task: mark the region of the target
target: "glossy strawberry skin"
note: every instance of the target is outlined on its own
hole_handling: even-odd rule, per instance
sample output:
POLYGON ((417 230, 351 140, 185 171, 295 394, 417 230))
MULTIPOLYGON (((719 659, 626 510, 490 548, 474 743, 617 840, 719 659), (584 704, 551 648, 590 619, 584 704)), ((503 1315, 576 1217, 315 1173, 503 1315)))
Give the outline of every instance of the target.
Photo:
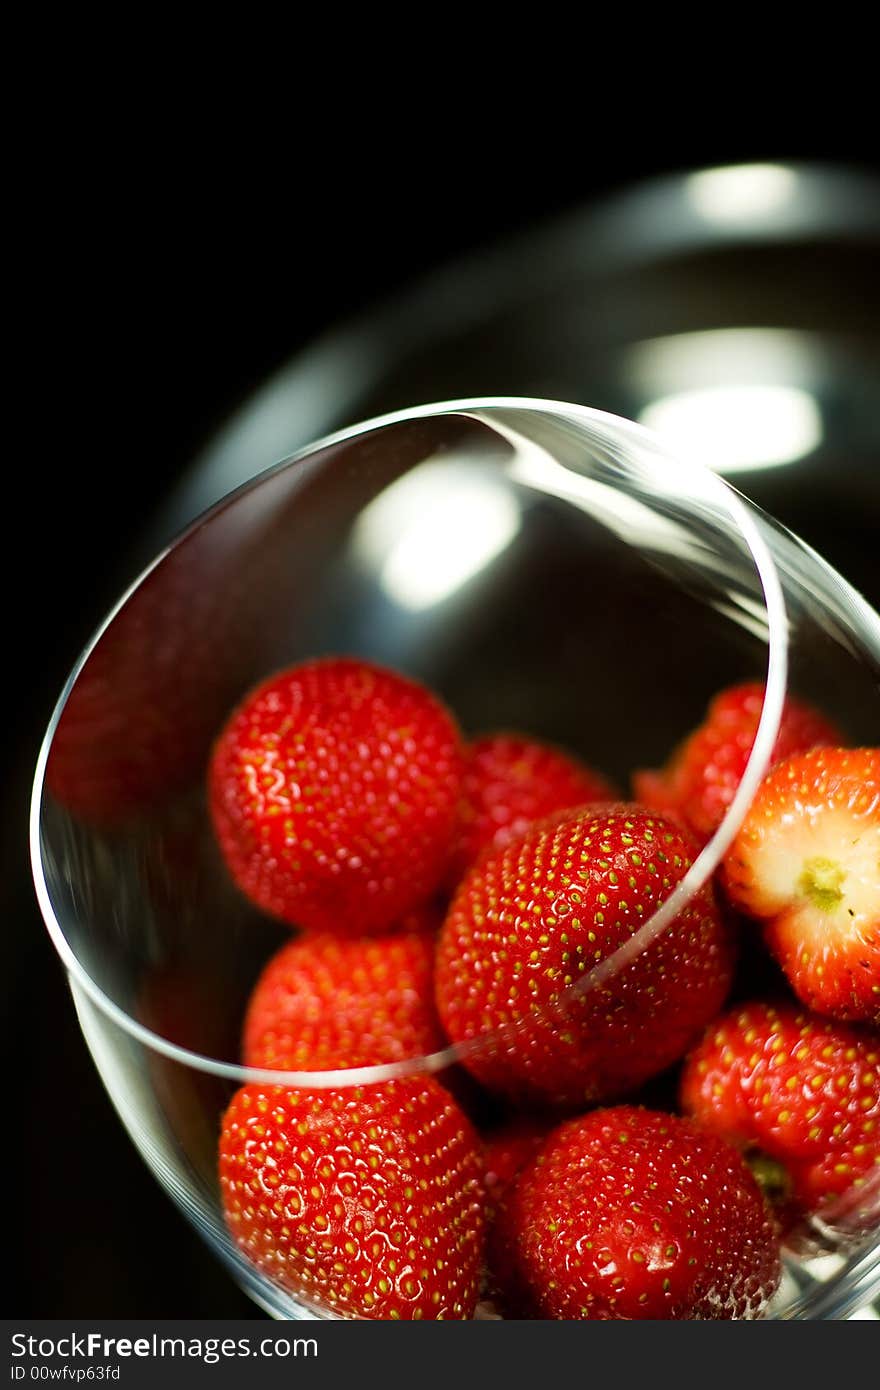
POLYGON ((422 1077, 363 1088, 309 1092, 251 1085, 236 1092, 223 1118, 218 1172, 225 1218, 234 1243, 263 1274, 295 1297, 310 1299, 341 1316, 392 1320, 470 1318, 475 1309, 483 1257, 484 1221, 479 1142, 467 1119, 439 1084, 422 1077))
POLYGON ((483 854, 461 883, 439 936, 436 971, 437 1002, 442 1024, 453 1042, 467 1045, 461 1060, 483 1085, 527 1105, 577 1107, 625 1095, 681 1057, 723 1003, 733 977, 734 947, 709 887, 697 894, 673 923, 612 977, 572 999, 572 989, 633 936, 681 879, 695 856, 695 845, 680 828, 639 807, 620 803, 550 820, 498 853, 483 854))
POLYGON ((722 1319, 759 1317, 777 1288, 781 1273, 777 1234, 755 1180, 734 1148, 680 1117, 620 1105, 568 1121, 555 1130, 509 1188, 490 1237, 490 1266, 513 1316, 549 1319, 722 1319))
POLYGON ((741 1149, 756 1150, 780 1164, 786 1179, 780 1188, 779 1213, 789 1232, 802 1219, 816 1214, 842 1234, 860 1234, 880 1226, 880 1041, 867 1033, 810 1014, 787 1003, 753 1002, 731 1011, 713 1024, 685 1062, 680 1083, 683 1110, 741 1149))
POLYGON ((401 1061, 442 1050, 446 1046, 433 1001, 433 971, 435 939, 441 916, 436 908, 426 906, 408 917, 391 935, 346 938, 326 933, 306 933, 283 946, 264 969, 251 994, 244 1026, 243 1059, 247 1066, 293 1070, 327 1070, 401 1061))
POLYGON ((460 812, 458 841, 452 874, 456 882, 486 847, 503 848, 535 822, 551 814, 588 803, 616 799, 617 793, 608 780, 563 750, 517 733, 496 733, 475 740, 466 748, 462 804, 460 812))
POLYGON ((450 714, 427 689, 400 675, 355 659, 327 659, 303 664, 276 674, 250 694, 233 714, 214 747, 209 776, 209 802, 216 835, 232 877, 242 892, 266 913, 303 928, 353 934, 385 930, 432 895, 447 871, 461 788, 462 755, 459 734, 450 714))
MULTIPOLYGON (((730 687, 713 697, 703 723, 684 740, 663 769, 637 772, 632 779, 635 799, 663 813, 679 815, 702 844, 709 840, 723 820, 745 771, 757 732, 764 698, 764 685, 752 682, 730 687)), ((777 737, 771 755, 771 765, 788 756, 816 746, 840 743, 841 733, 831 721, 803 701, 790 696, 785 700, 777 737)))
POLYGON ((821 748, 783 760, 765 778, 723 863, 721 881, 734 907, 763 923, 766 944, 781 966, 797 996, 808 1008, 843 1021, 880 1023, 880 749, 821 748))

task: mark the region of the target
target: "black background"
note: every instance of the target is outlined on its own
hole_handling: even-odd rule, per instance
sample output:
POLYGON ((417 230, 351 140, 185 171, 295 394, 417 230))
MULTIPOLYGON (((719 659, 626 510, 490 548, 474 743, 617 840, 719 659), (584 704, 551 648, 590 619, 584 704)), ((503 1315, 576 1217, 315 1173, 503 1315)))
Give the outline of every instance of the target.
POLYGON ((651 174, 743 159, 818 158, 870 164, 853 133, 810 143, 691 139, 652 148, 644 136, 629 150, 594 141, 564 163, 535 148, 523 166, 509 144, 492 178, 451 150, 396 157, 385 143, 342 152, 335 138, 315 152, 314 124, 301 129, 271 169, 239 148, 207 161, 200 141, 180 152, 171 178, 165 145, 93 161, 81 137, 67 143, 61 130, 39 175, 40 201, 28 258, 13 267, 12 280, 28 301, 32 339, 23 338, 20 355, 31 395, 24 437, 8 464, 19 477, 7 515, 6 636, 14 659, 7 671, 9 768, 4 788, 3 860, 4 1004, 6 1072, 4 1218, 15 1281, 9 1313, 35 1317, 262 1316, 224 1275, 148 1173, 112 1111, 76 1025, 64 979, 33 901, 26 851, 27 799, 39 740, 68 669, 105 607, 132 575, 131 545, 173 479, 266 375, 328 326, 382 298, 438 265, 651 174))

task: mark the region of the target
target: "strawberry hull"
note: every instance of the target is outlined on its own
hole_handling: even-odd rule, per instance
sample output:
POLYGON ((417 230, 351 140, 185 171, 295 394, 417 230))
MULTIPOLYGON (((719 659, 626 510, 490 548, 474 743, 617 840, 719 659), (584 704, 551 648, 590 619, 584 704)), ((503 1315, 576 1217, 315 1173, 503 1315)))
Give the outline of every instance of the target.
POLYGON ((799 999, 810 1009, 839 1020, 880 1025, 880 749, 820 748, 782 761, 766 777, 723 863, 723 888, 735 907, 763 924, 765 940, 799 999))

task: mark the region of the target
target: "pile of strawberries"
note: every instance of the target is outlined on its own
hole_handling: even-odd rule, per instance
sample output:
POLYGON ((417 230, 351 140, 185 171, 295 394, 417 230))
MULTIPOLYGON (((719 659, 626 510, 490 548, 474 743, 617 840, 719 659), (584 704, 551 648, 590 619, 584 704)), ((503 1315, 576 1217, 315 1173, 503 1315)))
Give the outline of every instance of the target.
POLYGON ((281 1288, 344 1316, 392 1319, 473 1318, 477 1305, 514 1318, 720 1318, 760 1316, 780 1282, 780 1248, 855 1243, 880 1226, 880 948, 880 749, 845 749, 842 734, 820 713, 789 697, 769 772, 717 875, 660 934, 637 935, 683 877, 720 822, 744 772, 763 704, 760 684, 725 690, 662 771, 635 772, 630 800, 574 756, 513 733, 464 742, 449 710, 421 684, 357 659, 323 659, 279 672, 246 697, 215 742, 208 776, 211 819, 232 880, 257 907, 297 929, 264 970, 252 993, 243 1032, 243 1062, 261 1068, 314 1073, 435 1056, 435 1064, 362 1085, 249 1084, 237 1091, 222 1120, 218 1168, 226 1223, 241 1252, 281 1288))

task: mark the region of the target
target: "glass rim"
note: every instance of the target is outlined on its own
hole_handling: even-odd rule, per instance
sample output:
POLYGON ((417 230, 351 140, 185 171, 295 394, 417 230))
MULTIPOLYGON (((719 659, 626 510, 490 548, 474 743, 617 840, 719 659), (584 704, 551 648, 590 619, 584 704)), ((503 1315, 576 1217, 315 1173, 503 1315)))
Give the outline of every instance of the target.
POLYGON ((432 417, 460 415, 491 422, 491 413, 514 410, 528 411, 601 429, 634 446, 647 447, 658 461, 717 490, 717 499, 726 509, 748 550, 761 587, 767 622, 767 669, 759 724, 743 777, 721 823, 666 899, 641 927, 567 991, 567 1000, 601 986, 653 941, 707 883, 732 842, 768 766, 778 732, 787 688, 788 658, 788 616, 778 570, 758 524, 753 506, 719 475, 700 463, 674 455, 651 430, 624 418, 595 408, 541 398, 491 396, 459 399, 402 409, 363 421, 320 438, 262 470, 213 503, 167 543, 122 593, 81 651, 58 698, 41 745, 35 769, 29 816, 29 846, 35 891, 46 929, 74 987, 83 992, 112 1023, 144 1046, 181 1065, 242 1085, 253 1084, 312 1090, 375 1085, 405 1077, 439 1073, 479 1052, 511 1030, 502 1028, 428 1054, 393 1062, 350 1068, 304 1071, 259 1068, 222 1060, 181 1047, 143 1025, 115 1002, 88 972, 71 945, 52 904, 45 877, 41 844, 41 820, 46 766, 58 724, 75 683, 104 634, 144 581, 181 544, 239 497, 318 452, 389 426, 432 417))

